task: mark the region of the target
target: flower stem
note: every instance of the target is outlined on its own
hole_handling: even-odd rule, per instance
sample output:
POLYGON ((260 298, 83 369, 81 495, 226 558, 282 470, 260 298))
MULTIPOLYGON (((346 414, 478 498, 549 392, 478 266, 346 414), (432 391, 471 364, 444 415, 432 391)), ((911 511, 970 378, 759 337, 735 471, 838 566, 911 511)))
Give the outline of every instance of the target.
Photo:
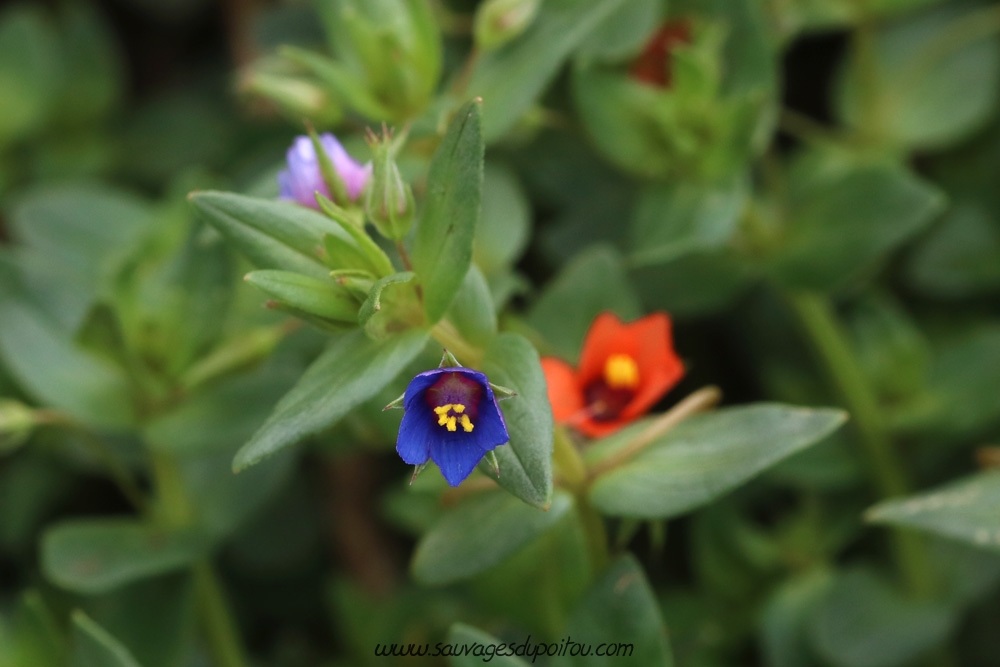
MULTIPOLYGON (((882 498, 905 495, 910 489, 902 464, 885 429, 876 394, 870 386, 837 320, 831 304, 826 297, 811 293, 792 293, 788 298, 820 357, 831 382, 842 396, 851 414, 867 459, 873 485, 882 498)), ((910 591, 916 596, 926 596, 932 592, 932 577, 923 542, 917 534, 895 529, 892 533, 895 558, 910 591)))
MULTIPOLYGON (((194 565, 193 570, 196 603, 202 627, 215 667, 245 667, 248 663, 231 613, 215 573, 209 560, 203 559, 194 565)), ((168 527, 179 528, 191 524, 193 509, 175 460, 168 454, 148 446, 157 495, 154 519, 168 527)))
POLYGON ((214 569, 209 561, 205 559, 196 564, 194 568, 195 592, 199 614, 215 667, 244 667, 248 664, 232 613, 214 569))
POLYGON ((464 365, 477 368, 481 365, 484 354, 482 350, 465 340, 451 322, 445 320, 441 320, 431 328, 431 335, 456 357, 464 365))
POLYGON ((604 473, 617 467, 632 458, 686 418, 696 413, 709 409, 718 403, 721 398, 721 392, 717 387, 709 386, 698 390, 686 397, 672 408, 658 417, 646 428, 622 448, 596 464, 589 472, 589 478, 592 480, 604 473))

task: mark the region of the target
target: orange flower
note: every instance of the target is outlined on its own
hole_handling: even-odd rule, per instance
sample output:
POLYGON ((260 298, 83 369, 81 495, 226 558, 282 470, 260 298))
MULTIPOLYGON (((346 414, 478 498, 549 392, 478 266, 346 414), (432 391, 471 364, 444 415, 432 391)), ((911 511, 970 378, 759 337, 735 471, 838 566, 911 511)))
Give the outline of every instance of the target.
POLYGON ((684 373, 683 364, 673 349, 670 318, 664 313, 655 313, 628 324, 622 323, 616 315, 606 311, 596 318, 586 336, 577 370, 560 359, 546 357, 541 360, 547 383, 549 398, 556 422, 569 424, 589 437, 601 437, 612 433, 643 414, 680 380, 684 373))

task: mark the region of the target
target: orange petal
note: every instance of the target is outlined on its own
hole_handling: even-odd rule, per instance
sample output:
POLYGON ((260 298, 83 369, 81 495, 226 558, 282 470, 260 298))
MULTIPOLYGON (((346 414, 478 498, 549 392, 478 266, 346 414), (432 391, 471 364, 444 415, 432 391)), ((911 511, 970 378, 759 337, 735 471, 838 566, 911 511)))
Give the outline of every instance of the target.
POLYGON ((622 323, 614 313, 604 312, 595 318, 585 338, 578 367, 578 376, 581 386, 585 386, 603 376, 606 360, 613 354, 625 354, 636 359, 639 351, 635 338, 629 333, 630 326, 622 323))
POLYGON ((574 428, 590 438, 599 438, 607 436, 619 430, 628 424, 631 420, 626 419, 604 420, 599 421, 590 418, 586 418, 573 423, 574 428))
POLYGON ((636 360, 639 370, 640 384, 634 398, 622 411, 620 418, 630 420, 643 414, 653 405, 683 377, 684 371, 683 364, 673 348, 670 319, 665 313, 654 313, 637 321, 631 325, 630 335, 635 336, 638 349, 636 360))
POLYGON ((564 422, 580 412, 584 407, 583 396, 572 367, 564 361, 550 357, 543 357, 540 362, 545 375, 549 400, 552 407, 554 419, 558 422, 564 422))

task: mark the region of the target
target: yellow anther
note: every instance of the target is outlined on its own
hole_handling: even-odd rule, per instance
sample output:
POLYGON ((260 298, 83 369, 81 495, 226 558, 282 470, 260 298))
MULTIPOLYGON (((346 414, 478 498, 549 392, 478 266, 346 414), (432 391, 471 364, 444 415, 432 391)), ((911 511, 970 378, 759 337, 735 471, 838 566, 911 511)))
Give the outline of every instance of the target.
POLYGON ((461 423, 462 427, 465 432, 472 432, 474 426, 468 415, 464 414, 466 407, 462 404, 447 404, 433 408, 434 412, 438 415, 438 425, 443 426, 450 432, 457 432, 457 424, 461 423), (460 417, 455 416, 460 414, 460 417))
POLYGON ((625 354, 614 354, 609 356, 605 364, 604 373, 604 378, 607 385, 613 389, 635 389, 639 383, 639 373, 637 364, 633 358, 625 354))

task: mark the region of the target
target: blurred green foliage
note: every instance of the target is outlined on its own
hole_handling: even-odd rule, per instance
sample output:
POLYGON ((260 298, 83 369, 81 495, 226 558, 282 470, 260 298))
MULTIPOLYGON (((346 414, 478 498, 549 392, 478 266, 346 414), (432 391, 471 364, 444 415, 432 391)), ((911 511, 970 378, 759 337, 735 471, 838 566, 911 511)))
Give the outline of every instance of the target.
POLYGON ((1000 300, 1000 7, 976 0, 317 0, 312 3, 98 2, 12 4, 0 10, 0 667, 474 665, 485 656, 457 654, 464 645, 608 642, 631 646, 626 657, 496 655, 495 664, 859 667, 996 664, 1000 651, 1000 300), (608 310, 629 321, 656 310, 670 313, 687 376, 654 413, 603 439, 586 441, 553 420, 539 355, 577 363, 592 319, 608 310), (436 367, 442 346, 518 395, 501 403, 511 442, 496 449, 498 480, 489 459, 455 489, 431 466, 414 479, 392 452, 401 415, 383 411, 416 373, 436 367), (307 128, 335 132, 354 159, 376 159, 378 188, 357 200, 277 201, 284 150, 307 128), (425 657, 383 657, 378 650, 411 645, 430 647, 425 657), (367 149, 363 130, 395 126, 367 149), (712 408, 708 384, 721 388, 725 406, 712 408))

